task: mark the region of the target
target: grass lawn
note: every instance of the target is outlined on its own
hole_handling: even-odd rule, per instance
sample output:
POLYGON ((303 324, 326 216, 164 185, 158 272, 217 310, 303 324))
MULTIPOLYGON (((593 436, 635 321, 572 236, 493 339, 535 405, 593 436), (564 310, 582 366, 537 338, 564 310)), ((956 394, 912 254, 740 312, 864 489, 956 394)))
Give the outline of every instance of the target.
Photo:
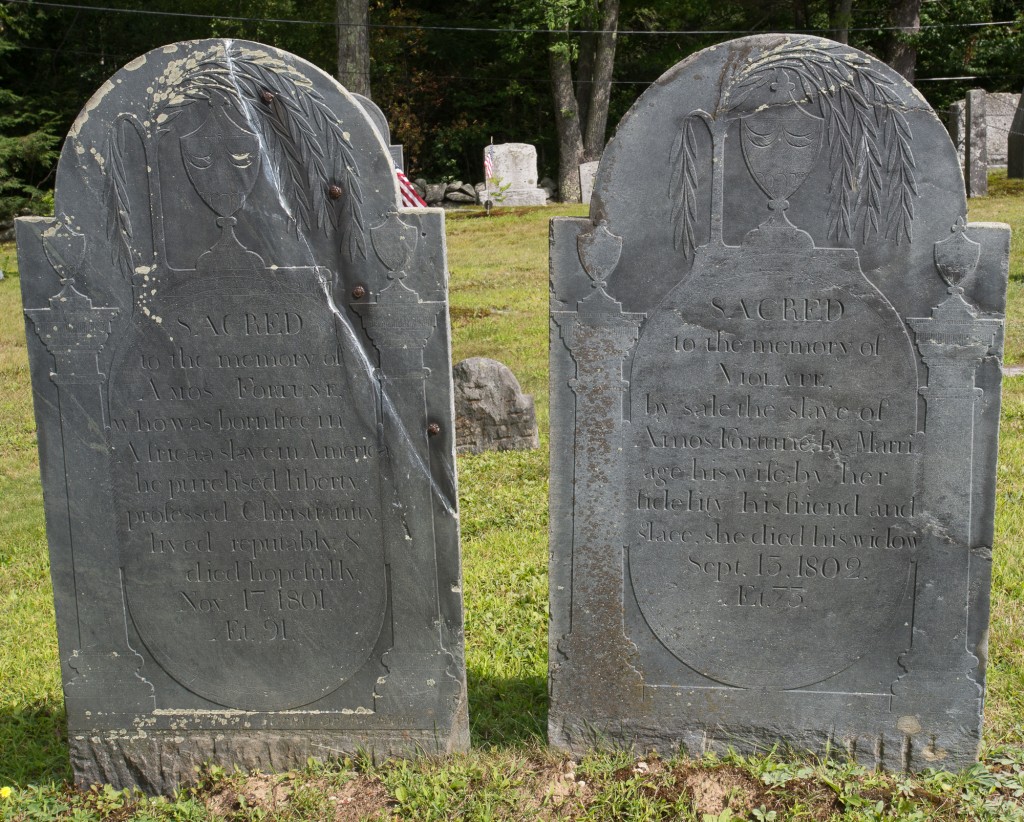
MULTIPOLYGON (((1005 380, 984 762, 962 775, 931 773, 913 779, 870 772, 837 759, 823 761, 783 755, 667 760, 623 754, 595 754, 578 763, 545 748, 547 619, 547 223, 553 215, 586 213, 578 207, 524 210, 487 219, 467 213, 450 215, 447 225, 451 275, 451 304, 455 360, 476 355, 497 357, 509 365, 536 400, 542 443, 540 451, 459 457, 468 675, 473 751, 468 755, 414 762, 380 763, 347 759, 274 776, 206 771, 197 787, 183 791, 173 800, 152 800, 98 788, 84 795, 67 788, 69 768, 19 287, 12 246, 0 246, 0 265, 8 274, 0 289, 0 819, 454 819, 684 819, 711 822, 734 820, 1024 818, 1024 562, 1018 549, 1024 538, 1024 376, 1005 380)), ((1006 358, 1008 364, 1024 364, 1024 184, 993 177, 991 197, 971 205, 971 220, 1011 222, 1015 229, 1006 358)))

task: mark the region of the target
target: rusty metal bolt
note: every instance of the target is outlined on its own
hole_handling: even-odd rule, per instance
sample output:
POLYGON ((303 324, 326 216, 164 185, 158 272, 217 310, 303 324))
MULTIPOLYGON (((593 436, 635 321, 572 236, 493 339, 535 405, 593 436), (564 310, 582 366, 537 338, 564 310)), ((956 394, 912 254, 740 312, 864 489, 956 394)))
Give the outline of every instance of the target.
POLYGON ((331 184, 328 189, 328 196, 333 200, 338 200, 342 196, 343 192, 342 188, 336 184, 331 184))
POLYGON ((351 292, 353 299, 361 299, 366 296, 367 291, 363 285, 356 285, 351 292))
POLYGON ((429 436, 435 436, 441 433, 441 426, 435 422, 431 422, 427 427, 427 432, 429 436))
POLYGON ((274 101, 274 95, 269 90, 264 89, 260 92, 259 96, 261 100, 264 104, 269 105, 274 101))

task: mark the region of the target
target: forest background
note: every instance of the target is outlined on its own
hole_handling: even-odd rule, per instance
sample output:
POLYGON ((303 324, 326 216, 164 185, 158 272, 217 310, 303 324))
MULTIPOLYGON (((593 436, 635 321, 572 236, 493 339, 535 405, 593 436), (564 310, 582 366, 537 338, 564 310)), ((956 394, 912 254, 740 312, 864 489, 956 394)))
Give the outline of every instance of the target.
POLYGON ((404 144, 407 170, 412 179, 483 181, 482 147, 490 142, 528 142, 537 146, 541 176, 557 177, 563 200, 578 199, 577 163, 598 157, 611 130, 639 95, 668 68, 692 53, 719 42, 757 32, 807 32, 840 40, 880 57, 914 82, 940 115, 969 88, 1020 92, 1024 81, 1024 0, 457 0, 65 0, 5 0, 0 6, 0 222, 20 213, 45 213, 51 207, 55 165, 63 137, 86 100, 118 67, 153 48, 180 40, 222 37, 256 40, 293 52, 337 76, 348 89, 370 95, 389 117, 393 142, 404 144))

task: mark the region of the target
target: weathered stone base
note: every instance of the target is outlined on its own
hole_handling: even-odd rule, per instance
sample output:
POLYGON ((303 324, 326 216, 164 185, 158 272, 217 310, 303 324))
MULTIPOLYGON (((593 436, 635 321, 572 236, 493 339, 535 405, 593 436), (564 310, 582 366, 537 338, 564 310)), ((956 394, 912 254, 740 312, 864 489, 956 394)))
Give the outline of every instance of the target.
POLYGON ((500 194, 500 200, 495 199, 495 205, 499 207, 538 206, 546 205, 548 201, 547 191, 538 188, 536 189, 520 189, 508 190, 500 194))
POLYGON ((946 727, 938 734, 930 734, 909 716, 900 720, 906 729, 893 727, 892 732, 862 733, 851 731, 769 727, 757 724, 729 727, 695 724, 673 728, 663 721, 656 723, 613 720, 583 722, 574 717, 560 717, 552 714, 549 720, 549 745, 578 757, 593 749, 633 750, 640 756, 655 751, 664 757, 684 752, 696 758, 710 752, 723 754, 730 750, 744 754, 765 753, 777 748, 824 757, 853 760, 865 766, 893 772, 915 772, 930 768, 952 771, 964 770, 976 763, 980 740, 980 727, 946 727))
POLYGON ((93 735, 73 734, 70 739, 70 751, 75 783, 82 790, 93 784, 109 783, 117 790, 136 787, 148 794, 172 794, 176 788, 195 782, 202 765, 210 763, 232 770, 276 772, 305 766, 310 757, 325 760, 359 752, 368 752, 376 759, 466 751, 469 747, 469 729, 464 710, 456 727, 447 735, 427 730, 357 732, 291 731, 213 731, 181 733, 173 731, 152 731, 139 733, 104 731, 93 735))

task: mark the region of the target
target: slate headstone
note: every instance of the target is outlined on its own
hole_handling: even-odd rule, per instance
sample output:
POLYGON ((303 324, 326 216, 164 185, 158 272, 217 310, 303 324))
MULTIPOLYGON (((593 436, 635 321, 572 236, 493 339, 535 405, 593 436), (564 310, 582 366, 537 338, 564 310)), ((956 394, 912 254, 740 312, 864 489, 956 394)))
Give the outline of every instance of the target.
POLYGON ((138 58, 111 77, 86 105, 67 137, 56 175, 56 217, 18 220, 18 241, 72 765, 76 781, 165 792, 192 778, 202 762, 240 768, 280 769, 358 749, 382 755, 458 750, 468 746, 443 217, 441 210, 401 210, 390 156, 359 103, 327 75, 303 60, 267 46, 236 40, 207 40, 166 46, 138 58))
POLYGON ((968 198, 988 196, 988 132, 986 118, 986 93, 980 89, 969 90, 966 97, 965 112, 965 156, 964 175, 968 198))
POLYGON ((506 206, 533 206, 547 204, 547 193, 538 186, 537 155, 535 147, 531 144, 507 143, 488 146, 493 162, 493 174, 488 182, 491 198, 495 205, 506 206))
POLYGON ((760 35, 715 46, 675 66, 647 90, 620 125, 600 164, 589 219, 557 218, 552 224, 550 680, 549 739, 557 747, 580 753, 595 744, 675 751, 768 749, 780 743, 895 769, 965 768, 978 752, 984 690, 1009 227, 967 223, 963 180, 948 133, 919 93, 883 63, 844 45, 805 36, 760 35))
POLYGON ((1019 179, 1024 178, 1024 94, 1021 94, 1008 136, 1007 155, 1007 177, 1013 179, 1019 179))
POLYGON ((533 396, 523 393, 519 383, 512 371, 500 361, 481 357, 472 357, 457 363, 453 369, 457 453, 480 453, 490 450, 526 450, 539 448, 539 436, 533 396))
POLYGON ((366 112, 374 125, 375 129, 389 149, 395 167, 404 171, 404 148, 402 144, 390 144, 390 130, 386 115, 376 103, 363 95, 353 93, 352 96, 356 99, 366 112))
POLYGON ((579 172, 581 188, 581 202, 584 204, 589 204, 593 191, 595 178, 599 165, 599 161, 590 161, 579 166, 579 172))

